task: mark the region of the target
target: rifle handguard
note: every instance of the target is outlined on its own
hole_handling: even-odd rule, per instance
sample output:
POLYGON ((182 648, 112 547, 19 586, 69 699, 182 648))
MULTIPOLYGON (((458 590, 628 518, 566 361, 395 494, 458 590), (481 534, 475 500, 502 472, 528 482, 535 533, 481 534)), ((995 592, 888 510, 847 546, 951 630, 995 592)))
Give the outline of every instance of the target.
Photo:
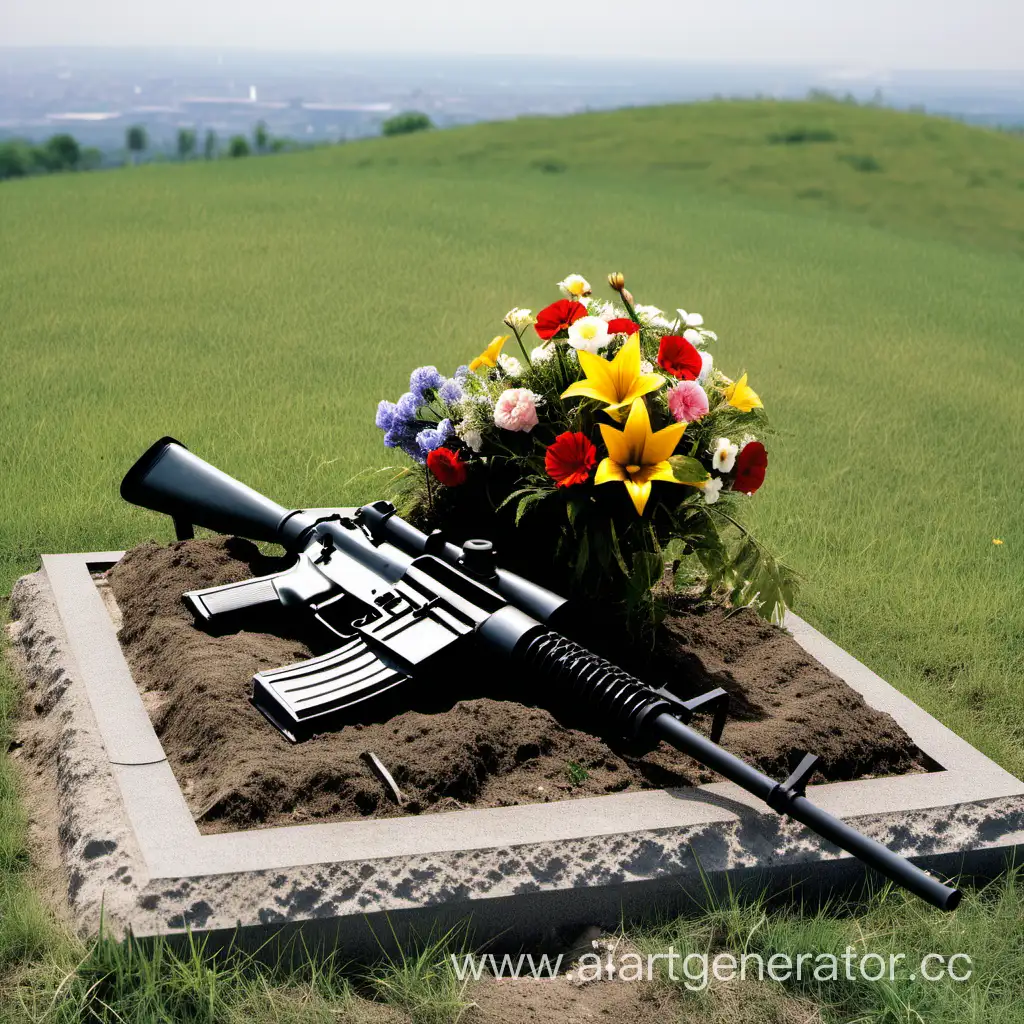
POLYGON ((556 632, 548 631, 526 637, 515 653, 529 667, 536 678, 562 685, 566 695, 595 710, 603 720, 612 720, 625 736, 632 738, 639 734, 647 717, 672 710, 670 702, 622 669, 556 632))

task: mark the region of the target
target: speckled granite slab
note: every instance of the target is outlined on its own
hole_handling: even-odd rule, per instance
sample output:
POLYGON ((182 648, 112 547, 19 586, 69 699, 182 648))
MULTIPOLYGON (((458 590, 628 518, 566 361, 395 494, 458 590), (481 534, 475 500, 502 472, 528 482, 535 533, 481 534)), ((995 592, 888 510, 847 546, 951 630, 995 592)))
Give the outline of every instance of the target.
MULTIPOLYGON (((18 581, 12 598, 15 656, 32 683, 37 711, 48 723, 56 782, 61 854, 67 867, 69 908, 82 931, 96 930, 102 906, 105 927, 142 936, 194 930, 220 932, 240 926, 255 935, 305 922, 348 939, 375 914, 424 922, 472 917, 479 936, 513 929, 517 936, 548 933, 558 924, 607 923, 650 906, 665 909, 717 879, 755 876, 770 885, 846 883, 862 875, 856 861, 800 826, 780 818, 732 783, 504 808, 454 811, 407 818, 304 825, 213 835, 200 835, 142 704, 91 571, 110 566, 122 552, 43 556, 43 569, 18 581)), ((945 874, 989 870, 1024 841, 1024 785, 793 614, 786 623, 799 644, 882 711, 887 711, 943 770, 931 773, 812 786, 808 793, 822 807, 923 865, 945 874)))

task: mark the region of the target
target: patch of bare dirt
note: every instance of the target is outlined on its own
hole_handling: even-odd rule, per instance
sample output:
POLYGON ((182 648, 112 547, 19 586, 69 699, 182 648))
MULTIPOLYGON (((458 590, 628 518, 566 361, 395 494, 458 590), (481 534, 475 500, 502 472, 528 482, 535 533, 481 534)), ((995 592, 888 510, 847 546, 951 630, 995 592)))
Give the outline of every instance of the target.
MULTIPOLYGON (((249 704, 252 674, 327 651, 332 645, 298 613, 267 612, 247 622, 247 629, 217 635, 197 627, 180 598, 185 591, 227 583, 277 570, 283 565, 237 537, 135 547, 105 577, 124 621, 118 635, 157 732, 201 831, 212 832, 296 823, 508 805, 703 783, 714 775, 664 743, 655 747, 594 734, 601 728, 577 709, 553 706, 535 681, 512 678, 497 665, 468 664, 465 678, 419 681, 391 690, 388 696, 357 707, 348 725, 293 746, 249 704), (393 802, 362 756, 372 750, 389 770, 408 799, 403 807, 393 802)), ((809 656, 784 632, 746 611, 728 616, 723 609, 683 608, 664 622, 653 652, 637 652, 636 664, 623 663, 654 685, 666 683, 684 698, 720 684, 730 692, 734 706, 722 745, 770 774, 783 775, 798 752, 809 749, 823 757, 825 778, 837 780, 921 770, 919 750, 889 716, 869 708, 858 694, 809 656)))

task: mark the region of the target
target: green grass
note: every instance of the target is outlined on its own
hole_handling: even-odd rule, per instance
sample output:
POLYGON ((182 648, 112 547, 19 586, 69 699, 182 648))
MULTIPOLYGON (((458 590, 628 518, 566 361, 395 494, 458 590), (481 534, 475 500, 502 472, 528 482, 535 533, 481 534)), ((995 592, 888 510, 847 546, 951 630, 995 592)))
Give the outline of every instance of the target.
POLYGON ((610 173, 672 195, 711 194, 755 199, 766 204, 794 206, 812 215, 829 214, 917 234, 1024 254, 1024 138, 929 116, 829 102, 727 101, 596 113, 566 118, 535 117, 347 146, 343 155, 321 154, 324 163, 355 168, 402 167, 432 171, 462 168, 478 173, 564 174, 574 179, 596 172, 610 173))
MULTIPOLYGON (((166 433, 285 504, 328 504, 373 498, 380 487, 360 471, 393 462, 372 422, 376 401, 402 392, 410 367, 432 362, 449 371, 480 350, 511 305, 539 307, 555 297, 554 282, 574 270, 599 283, 607 271, 624 269, 638 301, 699 310, 721 337, 715 359, 728 373, 748 369, 775 425, 768 482, 750 508, 759 534, 807 578, 797 611, 1012 772, 1024 772, 1020 703, 1024 687, 1024 557, 1015 435, 1024 414, 1019 321, 1024 194, 1017 177, 1024 140, 941 121, 836 105, 720 104, 491 125, 263 159, 35 179, 0 185, 0 351, 4 352, 0 430, 0 593, 37 565, 38 552, 119 548, 172 534, 168 523, 118 500, 119 477, 147 444, 166 433), (859 170, 843 156, 877 161, 878 170, 859 170), (800 199, 811 188, 829 198, 800 199)), ((6 764, 0 770, 0 965, 13 972, 66 948, 28 892, 21 813, 6 764)), ((0 690, 5 736, 10 735, 14 687, 5 675, 0 690)))
MULTIPOLYGON (((797 1020, 839 1024, 915 1024, 922 1021, 1009 1024, 1019 1021, 1024 989, 1024 896, 1017 871, 969 896, 954 915, 945 915, 887 887, 856 908, 838 904, 812 911, 774 907, 755 892, 702 901, 686 916, 631 929, 628 939, 641 956, 675 951, 674 980, 663 971, 657 983, 670 996, 671 1020, 731 1024, 791 1024, 797 1020), (758 956, 767 967, 778 954, 795 964, 801 954, 835 956, 840 965, 837 979, 816 980, 810 967, 800 979, 754 981, 716 982, 711 974, 704 989, 696 961, 683 962, 689 954, 711 958, 723 953, 758 956), (866 954, 901 957, 894 978, 871 982, 847 976, 841 958, 849 947, 857 961, 866 954), (914 976, 927 953, 944 958, 928 962, 934 976, 955 953, 957 974, 971 973, 965 981, 946 978, 927 983, 914 976)), ((16 1024, 301 1024, 349 1021, 367 1024, 450 1024, 472 1019, 473 987, 459 981, 452 969, 451 955, 464 956, 463 936, 453 933, 418 942, 407 952, 368 968, 346 964, 338 954, 307 957, 300 946, 265 947, 256 955, 238 950, 214 951, 199 937, 176 949, 159 941, 149 948, 105 939, 89 944, 68 938, 19 971, 9 990, 4 1020, 16 1024)))
POLYGON ((203 938, 189 936, 181 949, 157 939, 153 944, 120 943, 104 938, 88 944, 68 939, 51 954, 21 972, 11 992, 6 1020, 50 1024, 109 1023, 125 1024, 331 1024, 342 1020, 372 1024, 445 1024, 457 1021, 468 1005, 465 988, 452 971, 449 950, 460 949, 452 934, 421 941, 407 954, 382 958, 378 966, 359 968, 344 962, 338 953, 315 953, 293 943, 270 944, 254 952, 233 948, 215 951, 203 938))
MULTIPOLYGON (((878 891, 867 905, 853 914, 841 905, 799 913, 772 906, 756 894, 735 894, 703 904, 699 917, 690 916, 631 933, 631 939, 645 955, 673 948, 682 958, 689 954, 706 955, 712 963, 716 954, 757 955, 767 969, 774 954, 795 965, 800 954, 831 955, 839 961, 838 978, 815 980, 813 959, 801 978, 772 983, 766 971, 765 981, 716 983, 712 974, 706 989, 683 993, 687 982, 696 989, 702 981, 697 959, 691 962, 691 977, 686 979, 682 962, 677 960, 675 988, 679 991, 685 1020, 740 1020, 754 1024, 780 1024, 784 1021, 821 1019, 826 1024, 914 1024, 976 1021, 988 1024, 1015 1024, 1021 1020, 1024 979, 1020 966, 1024 951, 1024 895, 1017 872, 969 896, 954 915, 943 915, 890 888, 878 891), (865 954, 883 957, 884 965, 894 964, 893 977, 871 982, 860 977, 856 965, 865 954), (971 976, 962 982, 949 977, 926 983, 920 979, 921 959, 930 953, 943 958, 930 960, 925 968, 934 977, 952 956, 956 974, 971 976), (729 1013, 737 988, 743 997, 742 1013, 730 1018, 729 1013), (848 948, 853 950, 852 977, 848 977, 841 958, 848 948), (782 992, 789 998, 791 1015, 783 1015, 777 997, 782 992), (821 1018, 811 1017, 808 1008, 816 1008, 821 1018)), ((869 976, 880 969, 874 956, 866 965, 869 976)), ((756 960, 751 961, 751 978, 756 978, 756 960)))

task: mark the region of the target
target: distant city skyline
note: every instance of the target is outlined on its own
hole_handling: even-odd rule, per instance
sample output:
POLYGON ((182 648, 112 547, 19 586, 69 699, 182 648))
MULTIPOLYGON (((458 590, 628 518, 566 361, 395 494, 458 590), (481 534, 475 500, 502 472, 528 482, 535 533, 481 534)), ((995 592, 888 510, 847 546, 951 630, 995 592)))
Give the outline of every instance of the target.
POLYGON ((1024 4, 1017 0, 933 0, 862 0, 856 3, 825 0, 716 0, 699 4, 665 0, 596 0, 562 5, 545 0, 519 0, 506 4, 443 0, 381 0, 375 4, 304 0, 177 0, 173 3, 133 0, 6 0, 0 11, 0 46, 190 47, 290 51, 413 54, 567 55, 596 64, 608 57, 673 59, 681 62, 831 65, 851 69, 1024 70, 1024 4))

